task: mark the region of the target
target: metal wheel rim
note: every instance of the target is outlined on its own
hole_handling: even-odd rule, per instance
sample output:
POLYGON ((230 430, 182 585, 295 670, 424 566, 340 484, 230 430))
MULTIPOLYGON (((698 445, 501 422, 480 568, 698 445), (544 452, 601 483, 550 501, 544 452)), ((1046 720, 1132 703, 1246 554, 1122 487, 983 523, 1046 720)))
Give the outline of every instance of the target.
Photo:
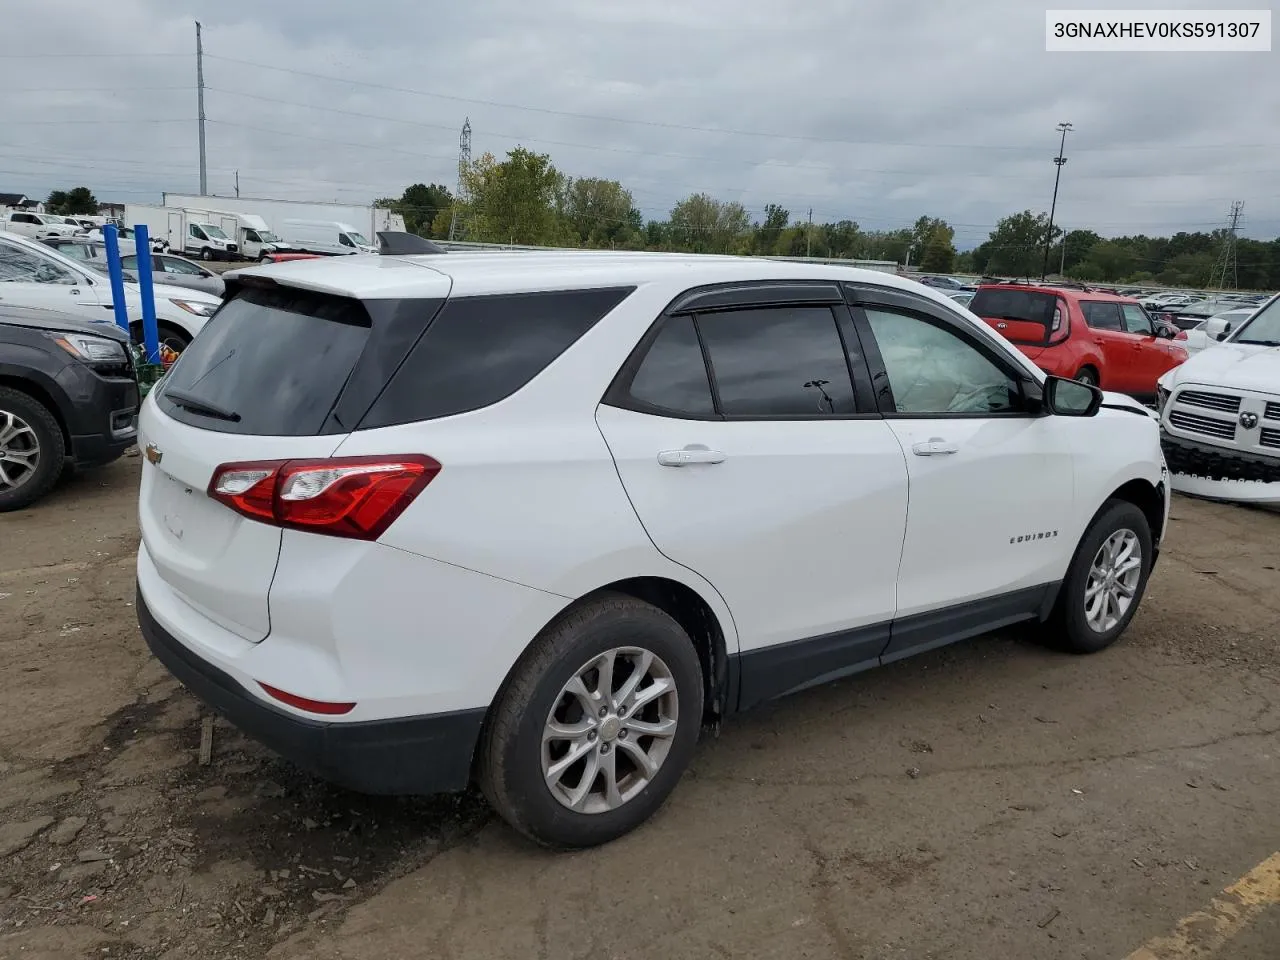
POLYGON ((1085 589, 1084 608, 1086 621, 1091 629, 1099 633, 1105 633, 1115 628, 1127 614, 1135 599, 1142 572, 1142 550, 1140 540, 1134 531, 1126 528, 1112 533, 1103 543, 1093 559, 1085 589))
POLYGON ((34 475, 39 466, 41 451, 39 440, 33 428, 25 420, 10 412, 0 409, 0 492, 8 492, 22 486, 34 475))
POLYGON ((678 691, 670 668, 656 654, 638 647, 617 647, 590 659, 562 688, 544 722, 541 747, 542 774, 547 788, 560 804, 578 813, 597 814, 615 810, 636 797, 655 778, 669 754, 678 725, 678 691))

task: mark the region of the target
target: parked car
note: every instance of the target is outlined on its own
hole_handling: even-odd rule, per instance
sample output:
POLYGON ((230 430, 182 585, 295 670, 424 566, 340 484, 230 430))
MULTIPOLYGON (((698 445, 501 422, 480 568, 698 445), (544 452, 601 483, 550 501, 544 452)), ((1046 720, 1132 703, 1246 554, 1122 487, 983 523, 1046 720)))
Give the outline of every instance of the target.
MULTIPOLYGON (((221 298, 225 289, 225 283, 221 277, 197 263, 171 254, 152 254, 153 281, 199 290, 221 298)), ((123 269, 130 275, 136 277, 138 262, 136 254, 121 257, 123 269)))
POLYGON ((575 252, 475 256, 353 257, 248 268, 228 278, 228 300, 143 404, 137 613, 147 643, 169 670, 232 722, 318 774, 368 793, 459 791, 476 775, 489 801, 515 828, 547 845, 602 844, 638 826, 662 804, 691 760, 701 726, 781 695, 1019 621, 1040 622, 1070 651, 1093 652, 1114 643, 1136 611, 1165 529, 1168 505, 1156 418, 1135 401, 1044 372, 945 295, 888 274, 829 265, 725 257, 575 252))
POLYGON ((1155 324, 1138 302, 1129 298, 1093 292, 1028 285, 981 285, 968 309, 986 321, 1047 373, 1070 378, 1154 402, 1158 377, 1187 359, 1187 351, 1173 339, 1176 335, 1167 325, 1155 324))
POLYGON ((1204 333, 1212 345, 1160 379, 1160 406, 1163 447, 1173 478, 1173 489, 1196 495, 1243 502, 1280 504, 1280 296, 1236 325, 1221 315, 1205 322, 1204 333))
POLYGON ((1240 301, 1221 298, 1214 298, 1179 306, 1169 306, 1162 308, 1157 314, 1161 319, 1184 330, 1192 329, 1201 322, 1226 311, 1237 309, 1241 307, 1240 301))
MULTIPOLYGON (((117 227, 118 246, 121 253, 136 253, 136 231, 129 227, 117 227)), ((86 234, 87 238, 99 244, 105 244, 105 236, 101 227, 97 227, 86 234)), ((153 251, 160 252, 167 248, 167 242, 164 238, 151 237, 149 242, 153 251)))
POLYGON ((42 214, 13 210, 8 212, 0 222, 0 229, 21 236, 35 239, 53 236, 72 236, 84 233, 79 226, 64 222, 61 218, 51 214, 42 214))
MULTIPOLYGON (((47 246, 12 234, 0 233, 0 295, 5 303, 55 310, 74 314, 92 322, 110 323, 114 321, 111 290, 105 263, 94 264, 70 258, 47 246)), ((217 297, 200 291, 157 283, 154 287, 155 306, 161 342, 179 354, 199 331, 221 302, 217 297)), ((142 301, 135 282, 125 285, 126 302, 135 340, 142 340, 142 301)))
POLYGON ((101 465, 117 459, 136 440, 139 391, 126 335, 118 326, 91 323, 73 315, 12 305, 7 300, 0 304, 0 513, 28 506, 51 490, 68 463, 81 467, 101 465))
POLYGON ((956 291, 969 291, 974 288, 954 278, 946 276, 923 275, 915 278, 920 283, 937 288, 945 292, 956 291))
POLYGON ((1210 346, 1215 345, 1218 341, 1210 339, 1206 331, 1206 327, 1210 319, 1220 319, 1225 323, 1225 333, 1237 327, 1257 311, 1256 307, 1250 306, 1245 308, 1227 310, 1211 318, 1197 322, 1196 326, 1184 332, 1186 341, 1183 345, 1189 354, 1193 355, 1210 346))

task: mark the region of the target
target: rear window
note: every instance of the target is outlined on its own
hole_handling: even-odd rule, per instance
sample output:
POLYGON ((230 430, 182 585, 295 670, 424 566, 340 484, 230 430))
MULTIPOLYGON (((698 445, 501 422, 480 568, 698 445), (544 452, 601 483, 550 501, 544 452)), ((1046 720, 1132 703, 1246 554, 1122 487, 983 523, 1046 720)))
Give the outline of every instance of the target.
POLYGON ((985 288, 978 290, 969 304, 969 311, 983 318, 1033 322, 1048 327, 1053 323, 1058 297, 1052 293, 1020 290, 990 289, 985 288))
POLYGON ((503 400, 527 384, 621 302, 635 288, 617 288, 471 297, 447 301, 358 427, 368 429, 438 418, 475 410, 503 400))
POLYGON ((264 289, 248 288, 224 304, 182 354, 165 379, 159 400, 166 414, 193 425, 225 432, 270 436, 302 436, 319 434, 363 351, 371 331, 370 315, 358 300, 284 288, 264 289))

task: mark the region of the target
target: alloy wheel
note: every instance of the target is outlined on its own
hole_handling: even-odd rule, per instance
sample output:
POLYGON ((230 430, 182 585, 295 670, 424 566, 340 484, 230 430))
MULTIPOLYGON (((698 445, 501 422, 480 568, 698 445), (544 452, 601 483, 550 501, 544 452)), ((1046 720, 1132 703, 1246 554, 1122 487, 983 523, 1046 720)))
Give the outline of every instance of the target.
POLYGON ((34 429, 24 420, 11 412, 0 410, 0 492, 6 492, 19 488, 35 474, 40 461, 41 447, 34 429))
POLYGON ((1105 633, 1115 628, 1126 615, 1136 596, 1142 573, 1142 547, 1136 533, 1126 528, 1112 533, 1103 543, 1094 558, 1087 579, 1084 600, 1086 622, 1096 633, 1105 633))
POLYGON ((652 652, 636 647, 619 647, 600 654, 581 667, 562 688, 544 724, 541 748, 542 772, 547 787, 560 804, 578 813, 597 814, 617 809, 638 795, 657 775, 671 749, 678 722, 679 699, 674 676, 666 663, 652 652))

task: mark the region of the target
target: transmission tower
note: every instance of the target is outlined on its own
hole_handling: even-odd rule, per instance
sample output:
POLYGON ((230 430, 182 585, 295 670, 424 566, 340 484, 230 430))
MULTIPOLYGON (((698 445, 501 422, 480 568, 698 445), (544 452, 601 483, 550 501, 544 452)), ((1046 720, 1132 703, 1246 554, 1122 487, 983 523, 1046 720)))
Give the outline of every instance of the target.
POLYGON ((1210 278, 1210 286, 1219 289, 1234 289, 1238 285, 1236 236, 1244 204, 1244 201, 1235 201, 1232 205, 1227 229, 1223 240, 1222 247, 1210 278))
POLYGON ((457 183, 449 234, 449 240, 459 239, 462 228, 459 222, 459 208, 467 199, 466 177, 471 161, 471 128, 468 117, 464 121, 460 136, 457 175, 457 183))

